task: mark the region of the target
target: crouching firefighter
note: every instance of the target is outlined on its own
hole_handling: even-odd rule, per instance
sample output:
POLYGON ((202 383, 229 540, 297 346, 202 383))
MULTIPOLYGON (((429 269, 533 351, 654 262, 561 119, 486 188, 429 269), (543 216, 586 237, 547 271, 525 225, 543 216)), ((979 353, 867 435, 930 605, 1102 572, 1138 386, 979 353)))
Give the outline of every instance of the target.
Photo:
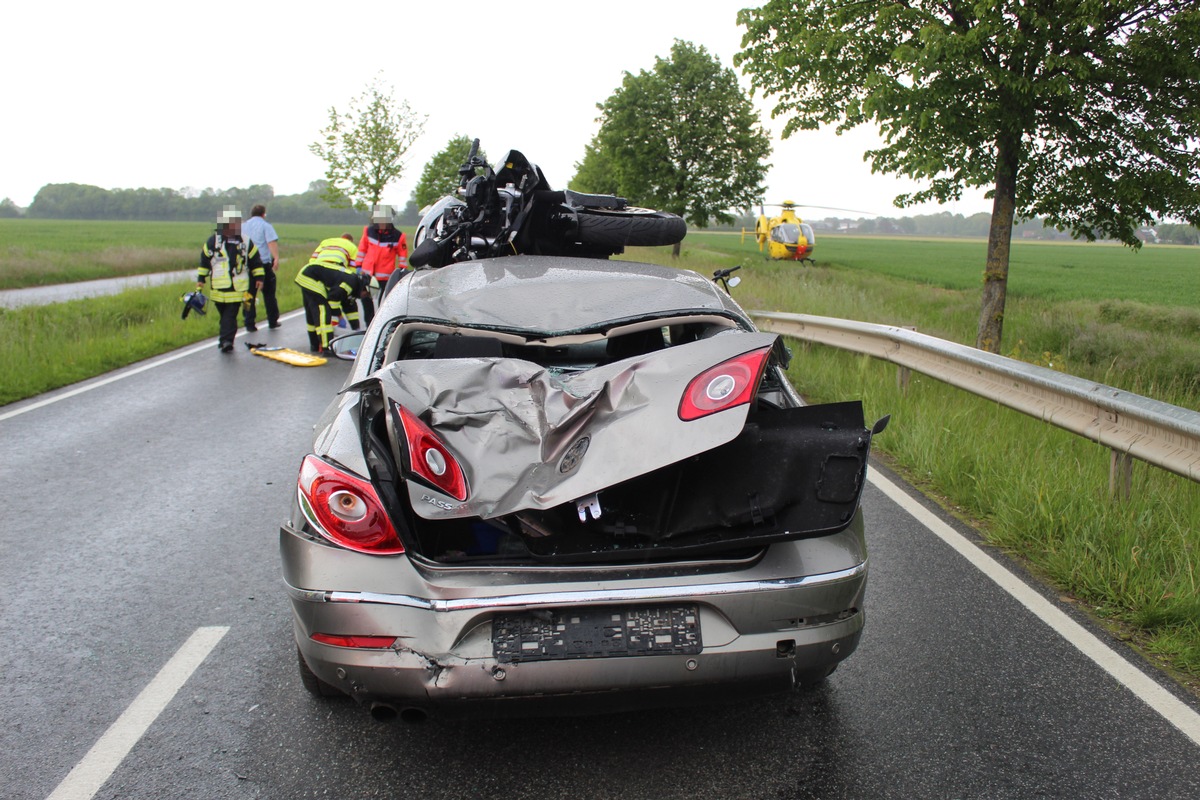
POLYGON ((216 232, 208 238, 202 249, 197 278, 197 290, 203 290, 206 281, 211 283, 210 299, 219 311, 219 350, 224 353, 231 353, 238 326, 238 317, 253 281, 256 291, 261 288, 264 278, 264 268, 256 247, 241 237, 241 214, 235 207, 227 206, 218 217, 216 232))
POLYGON ((360 285, 350 265, 357 254, 357 249, 348 236, 323 240, 294 280, 301 287, 311 351, 318 354, 326 351, 333 331, 333 321, 337 314, 333 307, 340 308, 344 302, 351 302, 360 290, 360 285))

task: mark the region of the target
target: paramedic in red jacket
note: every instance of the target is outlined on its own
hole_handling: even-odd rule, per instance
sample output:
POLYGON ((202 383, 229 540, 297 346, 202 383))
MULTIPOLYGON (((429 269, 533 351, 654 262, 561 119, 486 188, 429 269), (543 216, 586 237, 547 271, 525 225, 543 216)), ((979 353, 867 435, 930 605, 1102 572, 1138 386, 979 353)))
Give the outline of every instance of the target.
POLYGON ((373 208, 371 225, 365 226, 359 246, 355 267, 360 268, 370 276, 374 277, 380 287, 384 286, 394 270, 407 268, 408 262, 407 241, 405 235, 393 224, 391 207, 384 205, 378 205, 373 208))

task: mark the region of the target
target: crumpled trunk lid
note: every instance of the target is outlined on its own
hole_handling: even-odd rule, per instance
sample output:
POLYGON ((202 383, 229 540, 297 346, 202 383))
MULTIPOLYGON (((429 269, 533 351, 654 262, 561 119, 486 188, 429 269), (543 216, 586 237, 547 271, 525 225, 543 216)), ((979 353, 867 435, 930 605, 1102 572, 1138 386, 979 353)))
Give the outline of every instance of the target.
MULTIPOLYGON (((470 491, 462 504, 412 480, 408 490, 415 512, 426 520, 473 516, 489 519, 528 509, 546 509, 574 500, 729 442, 741 433, 749 406, 741 405, 688 423, 679 420, 678 407, 688 382, 704 370, 737 355, 773 345, 778 336, 759 333, 741 333, 694 342, 560 377, 532 362, 503 358, 420 359, 394 362, 352 388, 361 389, 377 386, 389 403, 400 404, 425 422, 444 442, 463 468, 470 491), (421 499, 435 493, 438 504, 421 499)), ((395 413, 388 414, 397 459, 403 438, 395 413)))
POLYGON ((851 523, 864 484, 872 433, 864 424, 860 402, 782 408, 765 403, 738 406, 686 423, 678 417, 679 402, 689 382, 708 368, 755 349, 774 346, 776 335, 739 333, 685 344, 567 376, 556 376, 533 362, 504 358, 425 359, 396 362, 351 388, 380 391, 387 407, 388 432, 397 465, 403 462, 404 436, 395 404, 415 414, 441 438, 465 471, 469 492, 462 503, 413 478, 402 482, 418 526, 491 521, 508 533, 518 534, 529 555, 541 560, 566 562, 635 557, 647 559, 700 555, 834 533, 851 523))

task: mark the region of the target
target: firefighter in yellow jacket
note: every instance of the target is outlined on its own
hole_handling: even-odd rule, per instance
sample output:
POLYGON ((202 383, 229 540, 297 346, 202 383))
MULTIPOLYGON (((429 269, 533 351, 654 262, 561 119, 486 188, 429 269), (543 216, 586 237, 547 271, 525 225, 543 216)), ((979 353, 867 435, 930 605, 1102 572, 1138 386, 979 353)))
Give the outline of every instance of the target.
POLYGON ((231 353, 238 326, 238 316, 247 298, 251 297, 249 290, 252 281, 257 291, 261 288, 264 278, 264 267, 254 243, 241 239, 241 214, 235 207, 227 206, 218 217, 216 232, 206 240, 201 253, 197 281, 197 289, 203 290, 206 281, 211 284, 210 299, 219 311, 219 348, 222 353, 231 353))
POLYGON ((334 320, 343 302, 359 295, 364 291, 356 280, 351 265, 357 255, 357 248, 348 233, 340 238, 325 239, 319 244, 308 262, 298 273, 295 280, 302 290, 311 352, 320 353, 326 351, 333 331, 334 320))

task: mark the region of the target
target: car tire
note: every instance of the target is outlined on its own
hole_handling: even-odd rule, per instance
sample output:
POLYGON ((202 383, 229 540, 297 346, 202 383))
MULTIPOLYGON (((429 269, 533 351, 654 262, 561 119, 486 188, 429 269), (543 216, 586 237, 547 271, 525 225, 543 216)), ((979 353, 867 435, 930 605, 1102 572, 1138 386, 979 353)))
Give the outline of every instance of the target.
POLYGON ((686 221, 674 214, 643 209, 630 209, 622 211, 603 211, 591 209, 577 209, 577 238, 581 244, 605 247, 646 246, 674 245, 686 236, 686 221))
POLYGON ((336 687, 320 679, 309 667, 305 661, 301 652, 297 648, 297 659, 301 682, 306 691, 316 697, 328 698, 333 697, 346 697, 345 693, 336 687))

